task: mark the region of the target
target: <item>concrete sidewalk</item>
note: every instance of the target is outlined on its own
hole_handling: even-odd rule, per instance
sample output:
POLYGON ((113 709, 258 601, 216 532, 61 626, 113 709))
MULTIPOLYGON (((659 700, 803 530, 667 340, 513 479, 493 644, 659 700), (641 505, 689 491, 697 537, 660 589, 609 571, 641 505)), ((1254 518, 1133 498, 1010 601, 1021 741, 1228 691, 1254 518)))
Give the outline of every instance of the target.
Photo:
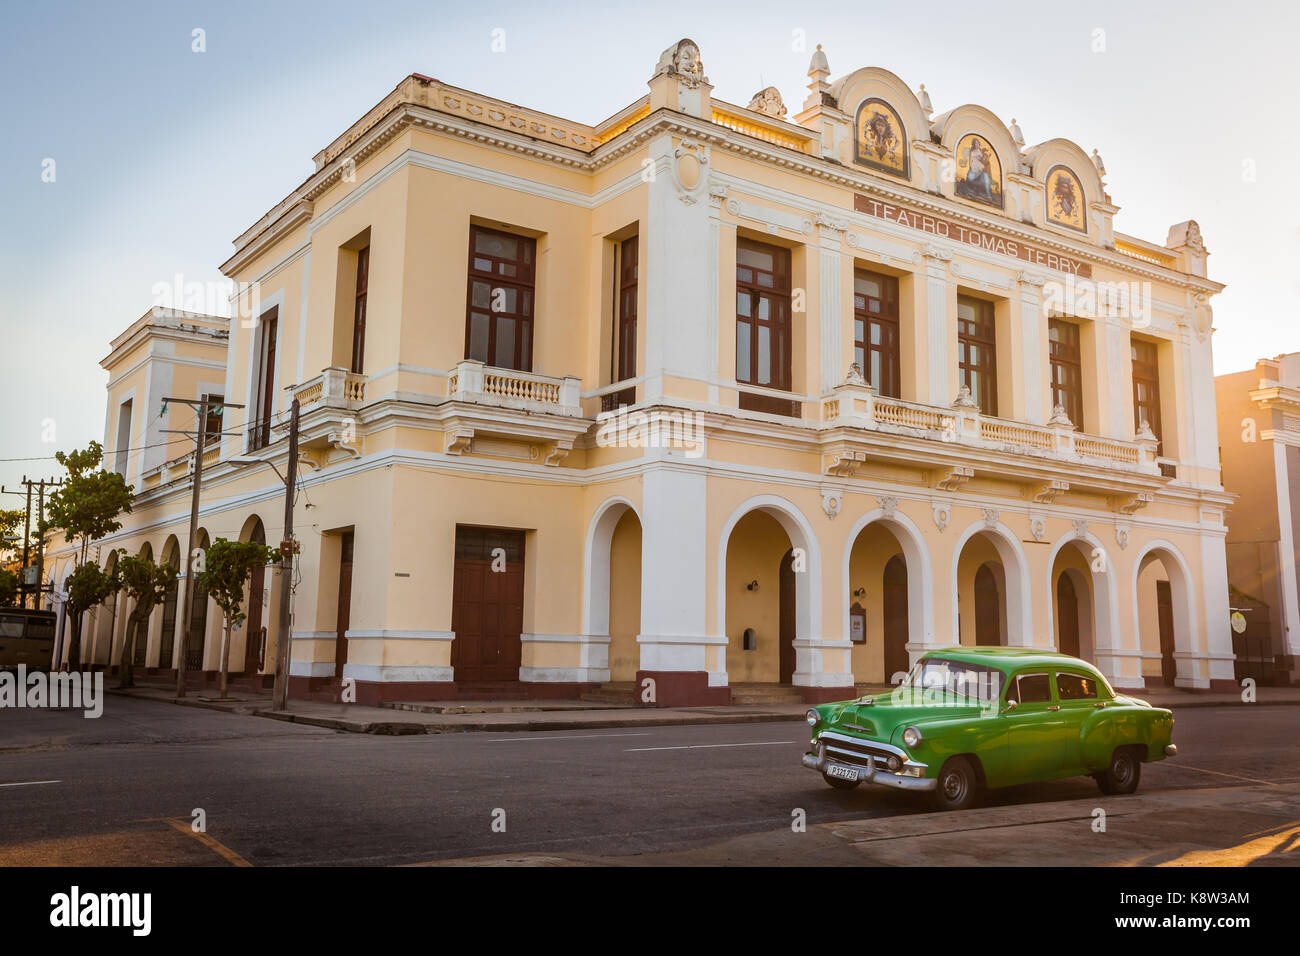
POLYGON ((812 825, 800 833, 791 827, 747 835, 685 851, 617 856, 570 854, 510 854, 436 861, 427 866, 882 866, 1300 866, 1300 783, 1190 790, 1050 802, 882 817, 812 825))
MULTIPOLYGON (((590 730, 644 726, 800 721, 808 708, 803 704, 766 704, 681 708, 643 708, 570 701, 450 701, 377 706, 290 700, 286 711, 274 711, 270 694, 235 690, 227 701, 217 700, 215 689, 191 690, 185 698, 176 699, 172 685, 149 682, 128 690, 106 687, 111 694, 288 721, 347 732, 392 735, 440 733, 590 730)), ((1255 704, 1244 704, 1239 693, 1202 693, 1177 690, 1159 690, 1136 695, 1156 706, 1176 710, 1194 707, 1300 705, 1300 687, 1274 688, 1258 688, 1255 704)))

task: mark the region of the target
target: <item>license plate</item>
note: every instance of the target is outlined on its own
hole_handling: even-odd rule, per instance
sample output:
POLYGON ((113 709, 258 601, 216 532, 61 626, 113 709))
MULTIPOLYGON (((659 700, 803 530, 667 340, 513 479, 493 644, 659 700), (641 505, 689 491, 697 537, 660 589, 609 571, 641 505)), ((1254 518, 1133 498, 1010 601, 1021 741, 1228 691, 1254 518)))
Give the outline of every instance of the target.
POLYGON ((836 765, 831 765, 826 772, 828 776, 843 779, 849 781, 857 781, 859 778, 858 772, 853 769, 836 765))

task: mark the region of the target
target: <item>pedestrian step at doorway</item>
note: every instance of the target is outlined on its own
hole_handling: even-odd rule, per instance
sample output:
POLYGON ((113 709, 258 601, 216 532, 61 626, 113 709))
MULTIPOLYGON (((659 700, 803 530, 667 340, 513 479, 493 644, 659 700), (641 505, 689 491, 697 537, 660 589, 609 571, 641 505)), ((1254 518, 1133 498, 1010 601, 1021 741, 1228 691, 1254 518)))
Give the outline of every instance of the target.
POLYGON ((591 690, 581 694, 580 699, 585 702, 611 704, 630 706, 636 704, 636 686, 634 681, 603 682, 591 690))
POLYGON ((796 704, 803 702, 803 696, 791 685, 783 684, 755 683, 731 684, 732 705, 751 705, 796 704))

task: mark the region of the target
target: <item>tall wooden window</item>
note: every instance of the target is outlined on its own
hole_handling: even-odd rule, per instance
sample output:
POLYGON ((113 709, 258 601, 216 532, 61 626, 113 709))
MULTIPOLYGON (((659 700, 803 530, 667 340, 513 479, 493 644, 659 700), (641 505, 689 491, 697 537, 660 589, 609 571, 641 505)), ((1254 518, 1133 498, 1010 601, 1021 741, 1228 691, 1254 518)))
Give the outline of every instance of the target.
POLYGON ((278 305, 262 315, 258 323, 258 374, 254 416, 250 433, 250 448, 255 450, 270 443, 274 393, 278 312, 278 305))
MULTIPOLYGON (((736 379, 738 383, 762 386, 787 391, 791 390, 791 257, 787 249, 739 239, 737 246, 737 272, 736 379)), ((796 414, 795 403, 741 391, 740 408, 790 415, 796 414)))
POLYGON ((363 368, 367 310, 368 279, 370 252, 368 246, 358 250, 357 261, 352 352, 350 372, 361 375, 363 368))
POLYGON ((991 302, 964 296, 958 296, 958 354, 960 374, 960 383, 968 387, 973 398, 983 413, 992 416, 997 416, 996 343, 994 307, 991 302))
POLYGON ((1140 429, 1142 421, 1146 421, 1157 438, 1162 439, 1160 407, 1160 388, 1157 346, 1153 343, 1132 338, 1131 346, 1132 380, 1135 431, 1140 429))
POLYGON ((205 446, 209 447, 221 441, 224 417, 224 395, 208 395, 209 401, 205 427, 205 446))
MULTIPOLYGON (((624 381, 636 377, 638 266, 638 237, 634 236, 615 245, 615 287, 613 348, 611 358, 611 382, 624 381)), ((635 387, 630 387, 603 397, 602 410, 612 410, 635 402, 635 387)))
POLYGON ((1049 348, 1051 383, 1053 409, 1057 406, 1063 407, 1071 422, 1078 427, 1082 428, 1082 381, 1080 336, 1078 324, 1061 320, 1049 320, 1049 348))
POLYGON ((533 239, 471 225, 469 264, 469 285, 466 330, 466 357, 495 367, 531 372, 532 356, 535 279, 535 243, 533 239))
POLYGON ((896 277, 865 271, 856 271, 854 279, 854 313, 855 359, 869 383, 874 386, 880 395, 896 398, 900 397, 900 349, 898 283, 896 277))

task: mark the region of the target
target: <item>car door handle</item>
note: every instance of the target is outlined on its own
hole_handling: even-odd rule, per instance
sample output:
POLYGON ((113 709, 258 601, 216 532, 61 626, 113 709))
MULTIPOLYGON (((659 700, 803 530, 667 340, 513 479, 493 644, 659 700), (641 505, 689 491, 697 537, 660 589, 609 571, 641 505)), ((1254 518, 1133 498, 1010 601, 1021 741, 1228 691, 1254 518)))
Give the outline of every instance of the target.
POLYGON ((1048 711, 1059 711, 1061 706, 1057 705, 1052 705, 1047 708, 1048 711))
POLYGON ((1103 708, 1107 706, 1107 702, 1096 702, 1093 707, 1099 708, 1103 708))

